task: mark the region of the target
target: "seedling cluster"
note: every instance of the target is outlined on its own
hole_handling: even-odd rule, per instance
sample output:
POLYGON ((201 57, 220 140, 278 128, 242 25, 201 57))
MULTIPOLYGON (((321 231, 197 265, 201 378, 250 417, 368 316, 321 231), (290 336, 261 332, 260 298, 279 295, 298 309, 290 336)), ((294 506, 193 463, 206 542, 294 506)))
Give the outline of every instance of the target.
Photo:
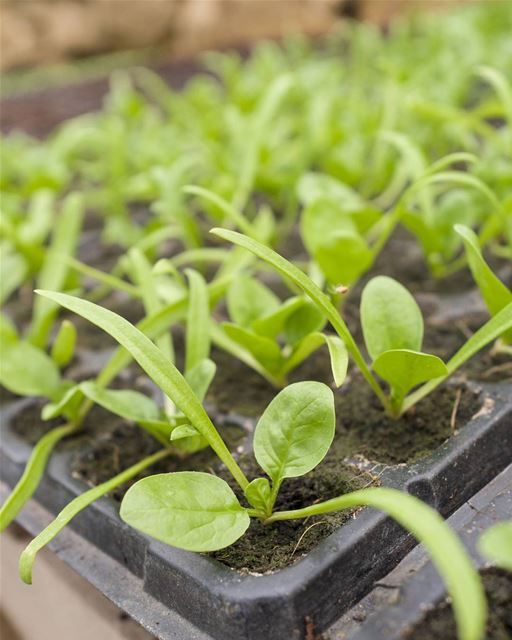
MULTIPOLYGON (((95 405, 147 431, 158 445, 156 451, 75 499, 28 546, 20 560, 20 577, 30 583, 35 556, 81 509, 170 456, 191 464, 191 470, 150 475, 132 484, 121 503, 120 517, 133 527, 171 545, 198 552, 221 550, 241 538, 255 519, 266 525, 365 505, 385 511, 425 545, 449 587, 461 639, 478 640, 485 623, 486 602, 478 576, 459 541, 435 510, 403 491, 373 486, 290 510, 275 508, 283 482, 312 472, 328 454, 337 435, 334 396, 356 372, 380 402, 383 416, 395 420, 415 412, 415 407, 488 345, 502 359, 512 354, 512 293, 506 284, 512 255, 512 99, 509 12, 500 2, 436 20, 423 15, 396 23, 386 38, 368 26, 351 26, 319 47, 299 38, 259 45, 246 62, 234 54, 210 54, 204 62, 213 75, 195 76, 181 93, 170 90, 157 74, 144 69, 115 74, 103 110, 66 122, 42 142, 17 133, 4 138, 2 190, 1 384, 10 394, 44 398, 41 420, 61 420, 37 442, 21 479, 1 509, 0 522, 5 529, 36 490, 52 450, 65 437, 80 433, 95 405), (261 473, 249 479, 237 452, 230 450, 217 423, 211 385, 229 358, 242 362, 274 387, 274 397, 256 423, 251 449, 261 473), (490 314, 450 356, 443 359, 423 345, 432 327, 417 303, 425 281, 442 291, 450 277, 470 273, 490 314), (86 379, 77 377, 73 365, 81 356, 85 319, 119 343, 104 365, 86 379), (384 267, 393 239, 422 255, 423 279, 410 285, 407 273, 384 267), (193 469, 193 454, 209 446, 237 486, 238 495, 223 478, 193 469), (152 396, 114 384, 136 361, 157 389, 152 396), (303 365, 314 357, 328 361, 329 379, 302 377, 303 365), (120 298, 141 312, 141 320, 133 324, 109 306, 120 298)), ((482 539, 482 553, 510 567, 509 525, 501 525, 482 539)))

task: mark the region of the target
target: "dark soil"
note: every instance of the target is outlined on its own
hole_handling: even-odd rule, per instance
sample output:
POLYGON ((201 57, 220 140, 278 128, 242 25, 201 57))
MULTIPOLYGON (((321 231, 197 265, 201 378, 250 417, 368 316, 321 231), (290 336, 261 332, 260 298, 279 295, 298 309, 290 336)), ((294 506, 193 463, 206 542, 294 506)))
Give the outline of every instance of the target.
MULTIPOLYGON (((386 417, 377 398, 358 372, 353 372, 340 389, 335 391, 335 399, 337 422, 337 436, 328 455, 339 461, 356 456, 361 456, 372 461, 390 464, 414 461, 432 452, 473 416, 481 407, 481 400, 463 384, 456 386, 442 386, 417 404, 415 408, 396 421, 386 417), (458 406, 452 428, 452 414, 456 402, 458 406)), ((272 386, 257 374, 230 356, 219 352, 217 361, 218 372, 209 394, 209 400, 219 411, 258 418, 277 392, 272 386)), ((327 353, 322 349, 311 356, 292 376, 293 381, 310 379, 319 380, 332 385, 332 376, 327 353)))
POLYGON ((411 463, 431 453, 453 434, 456 429, 466 424, 481 407, 482 402, 477 395, 464 386, 442 386, 418 403, 416 407, 396 421, 385 416, 377 398, 359 376, 355 376, 353 380, 347 382, 335 396, 337 423, 337 434, 328 456, 339 459, 361 456, 370 461, 388 464, 411 463), (457 404, 457 410, 453 416, 454 408, 457 404))
MULTIPOLYGON (((495 351, 493 343, 475 355, 460 368, 456 374, 457 378, 486 382, 501 382, 512 381, 512 357, 508 354, 495 351)), ((480 327, 461 318, 450 325, 426 326, 425 339, 423 349, 427 352, 438 356, 447 362, 455 353, 467 340, 469 336, 480 327)))
MULTIPOLYGON (((302 519, 279 522, 266 526, 254 519, 245 535, 234 544, 211 555, 224 564, 244 572, 267 573, 283 568, 305 555, 321 541, 353 517, 357 509, 349 509, 334 513, 302 519)), ((352 466, 342 464, 334 460, 326 460, 304 477, 286 479, 283 483, 276 504, 276 510, 286 510, 302 508, 319 501, 327 500, 366 486, 378 484, 378 479, 352 466)), ((261 471, 252 459, 243 457, 239 462, 249 479, 262 475, 261 471)), ((225 477, 241 501, 245 502, 238 487, 230 477, 225 477)))
MULTIPOLYGON (((82 439, 81 445, 74 455, 71 464, 71 474, 91 486, 96 486, 110 479, 117 474, 159 450, 161 446, 156 440, 138 425, 110 419, 104 419, 99 433, 85 433, 82 439)), ((171 456, 144 471, 123 485, 118 487, 108 495, 120 502, 128 488, 138 480, 151 474, 190 470, 212 472, 220 465, 212 450, 207 448, 185 458, 171 456)), ((229 446, 233 448, 243 439, 244 433, 242 429, 234 425, 227 425, 219 430, 229 446)))
MULTIPOLYGON (((512 573, 499 569, 489 569, 481 573, 488 600, 489 614, 485 635, 481 640, 510 640, 512 636, 512 573)), ((439 638, 443 640, 457 640, 456 627, 451 606, 446 601, 427 614, 421 624, 413 631, 403 638, 409 640, 432 640, 432 638, 439 638)))
POLYGON ((12 431, 18 435, 29 444, 33 446, 39 441, 39 439, 52 429, 63 423, 59 419, 43 421, 41 417, 41 411, 45 404, 44 400, 36 400, 26 406, 14 416, 11 425, 12 431))

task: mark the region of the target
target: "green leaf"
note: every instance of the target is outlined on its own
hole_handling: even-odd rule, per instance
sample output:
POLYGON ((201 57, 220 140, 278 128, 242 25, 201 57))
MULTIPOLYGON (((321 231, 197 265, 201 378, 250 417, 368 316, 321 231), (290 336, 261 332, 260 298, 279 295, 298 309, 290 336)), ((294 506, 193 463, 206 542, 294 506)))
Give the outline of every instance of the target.
POLYGON ((206 358, 197 363, 194 367, 185 374, 185 378, 200 401, 204 400, 209 387, 215 376, 216 370, 216 364, 210 359, 206 358))
POLYGON ((336 336, 327 335, 323 334, 326 343, 329 351, 333 376, 336 387, 340 387, 346 378, 348 366, 348 353, 344 342, 336 336))
POLYGON ((258 235, 253 226, 240 212, 223 198, 211 191, 202 187, 192 185, 183 186, 183 192, 191 195, 195 195, 201 197, 210 202, 219 208, 227 219, 231 221, 242 231, 252 237, 257 237, 258 235))
POLYGON ((257 280, 243 273, 235 278, 228 289, 226 299, 229 315, 233 322, 245 328, 249 328, 253 322, 265 316, 274 312, 279 306, 280 302, 276 295, 269 289, 257 280))
POLYGON ((208 290, 204 278, 196 271, 190 269, 186 271, 189 283, 190 290, 187 316, 187 320, 185 364, 185 371, 188 372, 198 365, 202 361, 208 359, 210 348, 210 315, 208 290))
MULTIPOLYGON (((480 247, 476 234, 468 227, 461 225, 455 225, 454 230, 462 237, 464 244, 468 263, 474 279, 478 286, 481 294, 490 313, 494 315, 502 309, 508 304, 512 302, 512 293, 492 271, 484 259, 480 247)), ((512 341, 512 333, 509 338, 507 335, 507 341, 512 341)))
POLYGON ((277 343, 270 339, 238 326, 231 323, 223 323, 222 327, 229 338, 245 349, 271 373, 275 374, 283 367, 284 359, 277 343))
POLYGON ((284 478, 304 475, 318 465, 325 456, 334 438, 335 424, 334 398, 331 390, 323 383, 308 381, 289 385, 276 396, 268 406, 258 422, 254 433, 254 454, 259 464, 272 480, 278 487, 284 478))
POLYGON ((0 532, 4 530, 15 518, 19 512, 34 493, 38 486, 45 469, 48 460, 55 447, 60 440, 76 431, 76 426, 72 424, 67 424, 62 426, 54 428, 43 436, 34 447, 21 477, 0 510, 0 532))
POLYGON ((82 316, 114 337, 132 356, 161 390, 170 398, 201 434, 228 468, 243 490, 248 482, 217 431, 199 400, 180 372, 152 342, 148 337, 122 317, 93 303, 65 294, 38 290, 39 294, 47 297, 68 309, 82 316))
POLYGON ((262 513, 266 514, 271 512, 271 487, 268 479, 262 477, 252 480, 246 488, 244 494, 250 505, 262 513))
POLYGON ((505 522, 501 522, 487 529, 480 538, 478 544, 478 549, 483 556, 494 564, 508 571, 512 571, 512 520, 505 522))
POLYGON ((170 436, 170 440, 174 442, 178 440, 190 437, 201 437, 197 430, 189 424, 183 424, 173 429, 170 436))
POLYGON ((369 281, 362 293, 360 310, 363 333, 367 349, 373 361, 384 351, 403 349, 414 351, 420 351, 423 338, 423 320, 421 312, 413 297, 404 286, 392 278, 385 276, 377 276, 369 281))
POLYGON ((239 233, 224 229, 211 229, 211 233, 242 247, 246 249, 269 264, 284 277, 289 279, 302 289, 326 316, 333 327, 345 344, 348 351, 353 357, 361 372, 383 405, 387 408, 388 402, 382 390, 373 376, 347 326, 330 300, 310 278, 294 265, 271 249, 260 243, 239 233))
MULTIPOLYGON (((37 281, 39 288, 44 289, 61 290, 65 284, 69 266, 65 258, 74 254, 78 241, 83 219, 84 209, 82 196, 77 193, 70 193, 64 202, 61 214, 57 219, 49 251, 46 252, 46 256, 37 281)), ((50 301, 41 297, 35 300, 31 326, 29 332, 30 340, 35 346, 44 347, 56 312, 56 306, 50 301)))
POLYGON ((29 208, 27 218, 21 226, 19 232, 21 242, 26 245, 41 245, 52 228, 54 222, 55 206, 55 193, 48 189, 40 189, 35 193, 31 199, 29 208))
POLYGON ((7 317, 4 314, 0 313, 0 338, 1 344, 4 348, 8 344, 12 344, 17 342, 19 338, 15 327, 11 320, 7 317))
MULTIPOLYGON (((160 299, 156 281, 157 277, 152 269, 151 264, 142 251, 138 247, 133 247, 128 253, 130 267, 133 272, 133 279, 137 283, 143 302, 146 315, 156 314, 163 306, 160 299)), ((155 342, 158 347, 168 358, 174 362, 175 357, 173 344, 171 334, 166 332, 156 338, 155 342)), ((172 407, 167 408, 172 411, 172 407)))
MULTIPOLYGON (((512 329, 512 303, 510 303, 486 323, 477 331, 468 340, 447 363, 448 375, 450 375, 485 346, 506 332, 512 329)), ((442 382, 444 378, 437 378, 430 381, 408 396, 404 402, 403 411, 407 410, 422 398, 427 395, 442 382)))
POLYGON ((294 296, 283 302, 276 310, 265 315, 252 323, 252 329, 259 334, 271 338, 276 338, 283 329, 288 318, 304 305, 305 301, 304 297, 294 296))
POLYGON ((62 258, 63 261, 69 265, 69 267, 84 275, 105 285, 106 289, 108 290, 112 289, 126 292, 129 296, 136 298, 141 298, 141 294, 138 288, 116 276, 102 271, 82 262, 71 256, 67 256, 62 258))
POLYGON ((83 394, 80 388, 80 384, 72 386, 63 393, 55 402, 46 404, 43 408, 41 414, 42 419, 46 421, 53 419, 61 415, 65 415, 71 418, 76 416, 77 411, 83 398, 83 394))
POLYGON ((138 422, 148 420, 156 420, 159 416, 159 411, 157 406, 152 399, 141 393, 131 390, 112 390, 99 387, 94 381, 88 381, 80 384, 79 388, 89 399, 111 412, 127 420, 138 422))
POLYGON ((57 392, 61 384, 60 374, 57 365, 44 351, 26 342, 3 344, 2 362, 0 369, 0 384, 13 393, 24 396, 41 396, 52 398, 57 392))
POLYGON ((373 261, 373 253, 362 236, 355 232, 345 231, 338 231, 329 236, 329 242, 317 248, 312 255, 328 281, 332 284, 340 284, 349 285, 356 281, 371 265, 373 261))
POLYGON ((307 335, 294 346, 293 350, 284 363, 281 372, 282 375, 286 375, 297 367, 315 351, 319 348, 326 342, 324 334, 319 332, 315 332, 307 335))
POLYGON ((28 274, 29 270, 27 263, 21 254, 13 252, 2 247, 0 250, 0 269, 2 276, 0 279, 0 305, 4 303, 16 289, 18 289, 24 281, 28 274))
POLYGON ((329 175, 320 173, 308 172, 303 175, 300 179, 297 186, 297 194, 301 202, 305 205, 309 205, 320 199, 327 199, 347 205, 352 207, 361 205, 362 200, 358 193, 344 183, 329 175))
POLYGON ((52 346, 51 352, 51 356, 54 362, 61 368, 66 366, 70 362, 73 357, 76 343, 76 329, 74 325, 71 321, 65 319, 61 324, 59 331, 52 346))
POLYGON ((295 311, 289 315, 284 324, 284 333, 287 344, 294 346, 307 335, 313 332, 320 331, 325 326, 326 322, 325 315, 319 310, 315 304, 308 300, 305 300, 303 305, 295 311))
POLYGON ((246 348, 230 338, 226 332, 216 322, 212 320, 211 329, 212 340, 216 346, 230 354, 268 380, 273 385, 278 387, 282 386, 283 381, 267 370, 265 366, 250 353, 246 348))
POLYGON ((373 363, 373 369, 385 380, 390 384, 394 398, 400 406, 404 397, 412 388, 426 381, 447 375, 448 369, 444 362, 436 356, 424 353, 403 349, 387 350, 380 354, 373 363))
POLYGON ((151 455, 107 481, 83 493, 71 501, 43 531, 31 541, 20 556, 19 567, 19 573, 22 580, 27 584, 32 584, 32 569, 37 553, 52 540, 56 537, 61 530, 81 511, 94 502, 117 487, 121 485, 170 454, 172 450, 168 448, 151 455))
POLYGON ((302 213, 300 221, 300 230, 303 243, 310 255, 314 254, 318 248, 328 244, 333 233, 342 232, 346 232, 357 233, 357 229, 350 216, 346 214, 342 206, 331 199, 323 198, 316 199, 309 203, 302 213))
POLYGON ((135 528, 161 541, 173 546, 192 551, 206 552, 218 550, 230 545, 242 536, 248 528, 250 520, 246 510, 240 505, 234 493, 225 481, 213 475, 197 472, 179 472, 149 476, 139 481, 130 488, 122 501, 120 513, 122 519, 135 528))
POLYGON ((478 573, 460 540, 437 512, 417 498, 404 492, 389 488, 369 488, 353 492, 315 505, 292 511, 277 512, 267 519, 266 523, 291 519, 299 519, 363 505, 374 507, 387 513, 424 545, 445 582, 450 595, 459 633, 460 640, 481 640, 485 627, 487 612, 485 593, 478 573))

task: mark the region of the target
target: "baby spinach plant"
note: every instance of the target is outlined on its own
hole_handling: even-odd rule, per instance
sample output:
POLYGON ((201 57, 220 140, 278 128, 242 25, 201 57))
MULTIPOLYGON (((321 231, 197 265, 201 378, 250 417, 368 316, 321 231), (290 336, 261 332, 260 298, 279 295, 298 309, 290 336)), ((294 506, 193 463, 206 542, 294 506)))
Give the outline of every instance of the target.
POLYGON ((341 385, 346 375, 348 356, 344 343, 336 336, 326 334, 322 332, 326 319, 305 296, 295 296, 282 303, 270 289, 253 277, 241 273, 233 279, 227 291, 226 301, 231 322, 225 322, 214 332, 217 344, 233 354, 257 371, 273 384, 279 387, 285 386, 287 375, 298 366, 314 351, 324 344, 328 346, 334 380, 337 386, 341 385))
MULTIPOLYGON (((468 264, 474 279, 477 284, 483 299, 491 315, 495 315, 512 302, 512 293, 508 288, 493 272, 483 257, 479 241, 475 233, 469 227, 462 225, 455 225, 455 231, 463 239, 468 264)), ((501 343, 497 345, 497 350, 507 351, 512 354, 512 331, 508 330, 501 335, 501 343)))
POLYGON ((275 270, 302 290, 325 316, 344 343, 350 355, 390 416, 397 418, 433 390, 477 352, 489 343, 512 328, 512 303, 508 304, 469 338, 466 342, 446 364, 437 357, 420 352, 423 332, 423 323, 420 311, 412 297, 398 282, 386 277, 378 277, 371 280, 363 292, 361 307, 362 324, 367 348, 373 360, 373 368, 390 386, 390 395, 386 395, 371 370, 342 317, 329 298, 304 272, 277 253, 255 240, 233 231, 215 228, 212 233, 226 240, 245 248, 272 266, 275 270), (422 383, 420 387, 410 392, 415 387, 422 383))
MULTIPOLYGON (((189 384, 163 352, 141 332, 119 316, 90 302, 65 294, 40 291, 42 295, 89 320, 113 336, 134 358, 159 387, 188 418, 192 428, 202 435, 230 472, 242 491, 249 506, 244 506, 224 479, 205 473, 181 472, 154 475, 139 481, 128 490, 121 506, 121 517, 129 524, 166 543, 193 551, 205 552, 224 548, 239 539, 249 527, 251 518, 257 518, 266 525, 282 520, 299 519, 357 506, 369 506, 383 510, 405 527, 426 546, 446 582, 451 595, 461 639, 476 640, 481 636, 486 617, 486 602, 479 578, 457 537, 434 510, 409 494, 386 488, 363 489, 300 509, 288 511, 274 511, 278 491, 286 478, 299 477, 309 472, 323 460, 334 438, 335 424, 333 392, 325 385, 317 382, 301 382, 289 386, 277 395, 260 418, 255 431, 254 454, 265 475, 249 481, 230 452, 189 384)), ((46 529, 30 543, 20 558, 20 575, 25 582, 31 583, 33 562, 37 553, 78 511, 113 486, 111 482, 91 490, 68 505, 46 529)), ((118 475, 116 481, 127 479, 118 475)))
MULTIPOLYGON (((164 411, 149 397, 133 390, 106 389, 119 373, 130 364, 132 357, 124 348, 117 349, 96 379, 75 384, 61 379, 58 369, 50 357, 29 343, 18 339, 16 331, 10 322, 0 315, 2 344, 6 354, 5 365, 0 368, 0 383, 16 394, 42 396, 51 401, 43 408, 42 418, 46 420, 61 417, 66 421, 44 435, 34 448, 22 476, 0 510, 0 531, 7 527, 37 488, 51 453, 60 440, 80 430, 94 403, 125 419, 137 423, 162 444, 169 445, 170 437, 174 441, 169 453, 184 456, 205 446, 204 440, 190 428, 188 422, 179 411, 164 411), (32 367, 25 367, 28 361, 32 367)), ((205 314, 204 290, 198 278, 192 275, 190 293, 186 291, 144 318, 138 325, 141 331, 158 341, 166 335, 172 325, 187 317, 191 318, 187 341, 195 346, 186 351, 200 353, 196 344, 205 344, 205 338, 198 322, 205 314)), ((190 368, 186 376, 200 398, 204 397, 215 372, 215 364, 204 357, 198 365, 190 368)), ((224 279, 207 285, 208 303, 213 304, 224 295, 227 285, 224 279)), ((51 351, 56 355, 70 350, 70 342, 74 342, 74 332, 64 329, 67 344, 62 344, 61 329, 51 351)), ((102 279, 102 272, 97 272, 97 277, 102 279)))
POLYGON ((398 223, 404 224, 417 238, 422 247, 433 275, 440 277, 463 266, 461 261, 451 261, 460 245, 460 239, 453 232, 454 222, 473 222, 482 219, 481 205, 475 197, 481 198, 498 220, 505 216, 502 206, 491 189, 478 178, 463 171, 449 170, 451 164, 463 162, 470 164, 477 158, 469 153, 452 153, 429 165, 419 150, 406 137, 387 131, 390 139, 402 149, 406 159, 407 174, 389 186, 390 193, 385 193, 372 201, 366 200, 355 190, 331 176, 319 173, 306 173, 299 182, 297 187, 299 198, 305 206, 301 216, 300 228, 303 243, 328 284, 334 287, 341 285, 351 287, 374 263, 398 223), (387 211, 382 210, 385 203, 387 211))

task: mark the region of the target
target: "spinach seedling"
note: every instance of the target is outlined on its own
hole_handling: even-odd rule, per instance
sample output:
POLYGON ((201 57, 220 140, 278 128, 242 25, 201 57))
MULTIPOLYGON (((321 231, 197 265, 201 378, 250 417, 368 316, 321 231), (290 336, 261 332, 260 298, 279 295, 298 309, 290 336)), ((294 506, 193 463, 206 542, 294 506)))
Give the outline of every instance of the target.
MULTIPOLYGON (((300 509, 288 511, 275 511, 274 507, 281 485, 288 478, 303 476, 318 465, 328 452, 335 432, 334 398, 331 390, 320 382, 302 382, 291 385, 280 392, 269 405, 258 422, 254 438, 254 454, 265 475, 249 481, 226 446, 189 384, 163 352, 142 333, 121 317, 90 302, 59 293, 39 292, 44 296, 91 321, 111 335, 126 349, 153 380, 187 416, 192 427, 205 438, 241 488, 249 506, 242 505, 229 485, 221 478, 201 472, 181 472, 153 475, 137 482, 126 493, 121 506, 121 517, 129 524, 166 543, 192 551, 213 551, 228 546, 244 535, 253 517, 268 525, 281 520, 298 519, 362 505, 378 508, 388 513, 425 545, 448 585, 461 637, 465 640, 478 640, 485 624, 486 608, 484 593, 478 576, 457 537, 433 509, 409 494, 388 488, 370 488, 357 491, 300 509)), ((96 488, 72 502, 53 523, 30 543, 20 558, 20 575, 25 582, 31 583, 33 562, 38 551, 83 507, 102 493, 96 488)))
MULTIPOLYGON (((508 288, 493 272, 483 257, 479 241, 476 235, 470 228, 463 225, 455 225, 455 231, 463 239, 468 264, 474 279, 477 284, 483 299, 491 315, 495 315, 512 302, 512 293, 508 288)), ((501 344, 497 344, 497 350, 506 351, 512 354, 512 331, 510 330, 503 333, 501 337, 501 344)))
MULTIPOLYGON (((393 187, 392 205, 386 213, 377 206, 378 200, 368 201, 353 189, 331 176, 315 173, 306 173, 298 183, 299 198, 305 205, 301 218, 301 237, 306 248, 328 284, 334 287, 340 284, 350 287, 373 265, 398 223, 403 223, 419 240, 434 276, 444 275, 448 270, 447 264, 460 245, 460 240, 451 230, 456 221, 471 221, 478 219, 477 213, 467 214, 465 204, 474 212, 472 193, 475 192, 497 211, 497 216, 503 215, 502 206, 490 188, 475 176, 462 171, 446 170, 456 162, 474 162, 477 158, 467 153, 450 154, 430 165, 423 161, 409 162, 416 169, 406 176, 405 182, 393 187), (439 202, 433 197, 442 189, 439 202), (445 191, 455 184, 459 190, 445 191)), ((412 156, 411 144, 394 133, 393 141, 396 137, 412 156)), ((462 265, 457 262, 449 268, 457 269, 462 265)), ((415 158, 420 152, 415 149, 415 158)))
POLYGON ((254 240, 234 231, 215 228, 212 233, 246 249, 272 266, 276 271, 299 287, 314 303, 325 316, 344 343, 350 355, 390 416, 397 418, 428 394, 476 353, 499 336, 512 329, 512 302, 507 305, 470 337, 467 341, 446 364, 434 356, 420 352, 423 329, 423 319, 412 297, 398 282, 386 277, 377 277, 367 285, 362 301, 362 323, 369 352, 374 361, 374 368, 390 385, 391 391, 389 399, 377 381, 343 319, 328 297, 304 272, 271 249, 254 240), (422 386, 410 393, 411 388, 423 382, 422 386))
MULTIPOLYGON (((176 441, 169 450, 169 454, 187 454, 204 446, 204 441, 188 428, 188 421, 176 413, 171 418, 161 412, 158 406, 148 397, 132 390, 112 390, 107 388, 119 373, 130 364, 132 357, 124 348, 119 347, 95 380, 91 380, 77 385, 62 381, 55 364, 45 353, 26 342, 20 342, 13 326, 1 315, 2 347, 10 355, 1 363, 8 362, 11 366, 1 366, 0 374, 5 375, 0 382, 17 394, 43 396, 53 401, 43 408, 43 420, 63 416, 67 422, 45 434, 33 449, 22 476, 0 510, 0 532, 12 521, 37 488, 51 453, 61 439, 78 431, 91 408, 96 403, 122 418, 136 422, 161 443, 168 445, 172 433, 176 441), (26 368, 26 362, 31 362, 31 368, 26 368)), ((193 314, 188 292, 184 291, 180 296, 146 317, 138 324, 138 328, 151 338, 157 340, 168 331, 172 325, 193 314)), ((227 283, 224 279, 207 285, 210 305, 216 302, 225 294, 227 283)), ((206 393, 205 384, 213 368, 207 365, 197 376, 190 380, 200 397, 206 393)), ((100 271, 96 276, 102 278, 100 271)))
POLYGON ((270 289, 251 276, 242 274, 233 279, 227 291, 226 301, 231 322, 225 322, 214 333, 217 344, 225 349, 256 370, 274 385, 280 387, 285 386, 287 375, 317 349, 324 344, 328 346, 334 380, 339 387, 345 379, 348 361, 348 356, 344 343, 336 336, 324 334, 325 316, 304 296, 295 296, 282 303, 270 289), (278 339, 284 340, 284 346, 278 339))

